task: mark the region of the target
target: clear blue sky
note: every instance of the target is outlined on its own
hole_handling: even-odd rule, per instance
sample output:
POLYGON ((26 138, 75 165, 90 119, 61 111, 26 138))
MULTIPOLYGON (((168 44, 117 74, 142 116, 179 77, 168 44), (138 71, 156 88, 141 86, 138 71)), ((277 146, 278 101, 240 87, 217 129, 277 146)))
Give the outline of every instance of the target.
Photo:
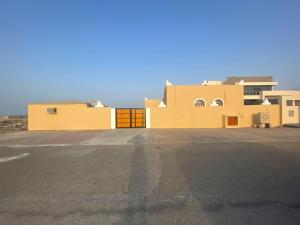
POLYGON ((169 80, 176 84, 188 84, 199 83, 205 80, 223 80, 230 75, 273 75, 281 84, 280 89, 300 89, 300 0, 244 0, 233 1, 227 0, 187 1, 141 0, 133 1, 127 0, 113 1, 90 0, 74 1, 39 0, 35 1, 25 0, 0 0, 0 114, 14 114, 25 113, 29 102, 68 100, 87 100, 100 99, 104 104, 117 107, 142 106, 144 97, 157 98, 162 97, 165 80, 169 80))

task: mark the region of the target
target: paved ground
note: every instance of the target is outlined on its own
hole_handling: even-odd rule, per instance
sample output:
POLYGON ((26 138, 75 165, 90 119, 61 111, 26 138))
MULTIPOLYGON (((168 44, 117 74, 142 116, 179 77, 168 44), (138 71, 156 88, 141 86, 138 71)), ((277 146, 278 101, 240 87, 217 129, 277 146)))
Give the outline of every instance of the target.
POLYGON ((164 224, 245 225, 300 225, 300 133, 298 128, 277 128, 275 129, 186 129, 162 130, 130 129, 108 131, 56 132, 19 132, 0 135, 0 224, 10 225, 17 224, 39 225, 56 224, 105 224, 138 224, 164 224))

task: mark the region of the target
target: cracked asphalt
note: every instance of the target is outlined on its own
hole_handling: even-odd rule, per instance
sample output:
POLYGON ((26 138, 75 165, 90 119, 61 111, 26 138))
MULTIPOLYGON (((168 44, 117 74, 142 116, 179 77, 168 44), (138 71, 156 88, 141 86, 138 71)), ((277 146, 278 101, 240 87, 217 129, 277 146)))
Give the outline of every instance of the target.
POLYGON ((1 134, 0 139, 0 189, 0 224, 11 225, 23 224, 34 225, 62 224, 67 225, 87 224, 146 225, 190 224, 217 225, 300 225, 300 130, 296 128, 275 128, 273 129, 126 129, 102 131, 54 132, 21 132, 1 134))

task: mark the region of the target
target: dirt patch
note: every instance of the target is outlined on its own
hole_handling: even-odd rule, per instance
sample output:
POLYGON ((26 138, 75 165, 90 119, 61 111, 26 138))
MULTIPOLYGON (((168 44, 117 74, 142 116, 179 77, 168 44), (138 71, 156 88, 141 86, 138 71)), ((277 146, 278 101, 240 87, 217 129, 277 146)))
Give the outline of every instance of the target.
POLYGON ((8 118, 0 121, 0 134, 11 132, 15 132, 27 130, 28 124, 27 118, 11 118, 13 119, 8 118))

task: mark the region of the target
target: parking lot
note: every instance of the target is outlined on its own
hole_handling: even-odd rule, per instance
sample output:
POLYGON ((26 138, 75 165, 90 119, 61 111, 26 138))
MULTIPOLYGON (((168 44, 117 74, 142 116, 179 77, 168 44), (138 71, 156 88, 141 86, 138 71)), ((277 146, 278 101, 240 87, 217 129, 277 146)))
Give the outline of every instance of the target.
POLYGON ((164 224, 243 225, 296 225, 300 224, 300 130, 295 128, 252 129, 123 129, 100 131, 30 132, 26 131, 1 134, 0 139, 0 224, 26 224, 31 225, 64 224, 121 224, 164 224))

